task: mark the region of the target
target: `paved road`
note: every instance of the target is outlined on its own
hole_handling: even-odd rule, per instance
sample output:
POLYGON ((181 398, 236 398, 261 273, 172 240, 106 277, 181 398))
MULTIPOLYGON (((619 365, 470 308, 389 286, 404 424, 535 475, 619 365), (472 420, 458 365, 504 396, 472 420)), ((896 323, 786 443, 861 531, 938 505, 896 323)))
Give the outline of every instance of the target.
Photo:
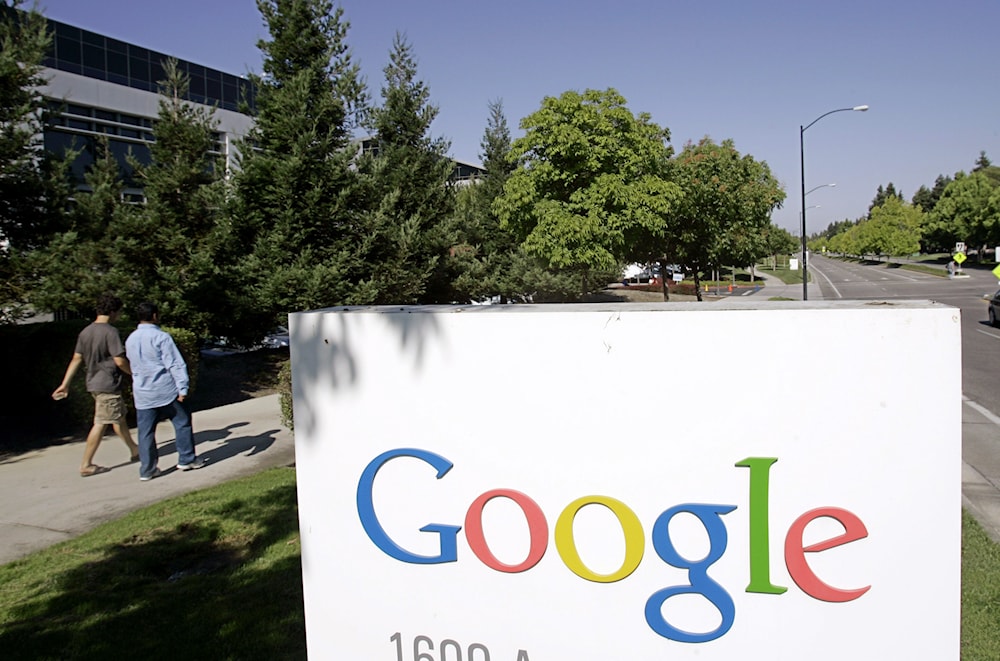
MULTIPOLYGON (((998 279, 987 269, 966 268, 965 277, 953 279, 875 264, 865 265, 841 261, 816 255, 809 262, 817 285, 810 289, 810 298, 835 299, 885 300, 898 299, 931 299, 959 308, 962 315, 963 395, 963 498, 966 508, 977 517, 992 538, 1000 542, 1000 389, 996 386, 1000 378, 1000 329, 991 328, 987 321, 987 304, 983 297, 997 291, 998 279)), ((933 387, 934 365, 927 365, 928 387, 933 387)))

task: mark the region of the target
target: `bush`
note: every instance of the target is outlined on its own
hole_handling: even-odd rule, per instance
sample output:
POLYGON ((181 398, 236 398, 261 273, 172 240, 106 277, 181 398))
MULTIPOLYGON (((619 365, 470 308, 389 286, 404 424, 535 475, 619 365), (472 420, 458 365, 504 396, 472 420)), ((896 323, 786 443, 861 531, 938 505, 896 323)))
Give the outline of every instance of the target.
MULTIPOLYGON (((668 281, 668 289, 671 294, 686 295, 694 296, 697 292, 693 282, 680 282, 668 281)), ((653 292, 658 293, 662 292, 662 284, 647 284, 629 285, 628 288, 632 290, 653 292)))
POLYGON ((7 326, 0 326, 0 362, 4 367, 4 373, 11 386, 5 389, 6 394, 0 401, 0 424, 6 433, 1 436, 3 445, 32 439, 40 435, 63 435, 91 425, 93 417, 93 402, 86 390, 84 375, 79 373, 70 385, 68 398, 58 402, 51 399, 51 393, 61 382, 71 358, 79 332, 89 324, 90 320, 72 320, 68 321, 7 326))
POLYGON ((284 362, 278 374, 278 386, 281 415, 281 422, 290 430, 294 430, 292 388, 291 367, 290 360, 284 362))

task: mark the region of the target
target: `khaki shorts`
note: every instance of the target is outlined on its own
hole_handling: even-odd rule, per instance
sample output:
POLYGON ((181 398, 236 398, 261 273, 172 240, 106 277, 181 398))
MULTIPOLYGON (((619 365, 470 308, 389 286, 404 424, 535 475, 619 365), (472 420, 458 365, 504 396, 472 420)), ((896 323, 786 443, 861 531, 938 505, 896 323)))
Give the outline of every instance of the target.
POLYGON ((126 413, 126 407, 123 396, 119 393, 91 393, 95 402, 94 424, 117 424, 126 413))

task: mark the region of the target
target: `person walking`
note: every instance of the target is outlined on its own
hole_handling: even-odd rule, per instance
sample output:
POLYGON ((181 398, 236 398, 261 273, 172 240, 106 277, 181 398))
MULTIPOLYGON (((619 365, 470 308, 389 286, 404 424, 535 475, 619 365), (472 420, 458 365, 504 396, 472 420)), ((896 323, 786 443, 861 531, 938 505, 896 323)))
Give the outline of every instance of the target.
POLYGON ((110 424, 129 449, 131 463, 139 460, 139 450, 131 436, 126 419, 126 406, 122 392, 125 374, 130 374, 130 368, 119 332, 112 324, 119 316, 123 301, 111 294, 104 294, 97 300, 95 320, 79 333, 73 355, 60 385, 51 395, 54 400, 65 399, 69 393, 68 387, 80 366, 84 364, 86 372, 86 387, 93 397, 95 404, 93 425, 87 437, 79 475, 86 477, 108 472, 109 468, 93 464, 93 458, 103 438, 106 426, 110 424))
POLYGON ((125 342, 126 354, 131 366, 133 379, 133 394, 137 417, 140 463, 140 481, 148 481, 162 474, 158 466, 159 455, 155 437, 155 429, 158 422, 165 419, 171 420, 175 431, 175 443, 178 455, 177 468, 182 471, 201 469, 206 463, 196 456, 190 409, 186 401, 188 393, 189 379, 186 363, 171 336, 162 330, 157 306, 150 302, 142 302, 137 308, 138 326, 125 342))

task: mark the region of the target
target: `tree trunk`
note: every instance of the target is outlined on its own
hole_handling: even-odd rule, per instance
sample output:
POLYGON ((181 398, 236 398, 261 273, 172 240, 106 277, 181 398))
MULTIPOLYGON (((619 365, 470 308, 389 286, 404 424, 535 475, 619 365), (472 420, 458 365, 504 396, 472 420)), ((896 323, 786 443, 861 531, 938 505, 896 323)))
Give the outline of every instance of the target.
POLYGON ((703 300, 702 295, 700 273, 699 268, 695 267, 693 271, 694 283, 695 285, 697 301, 702 302, 703 300))
POLYGON ((669 290, 667 278, 667 265, 665 260, 659 260, 660 272, 663 296, 665 302, 669 302, 669 290))

